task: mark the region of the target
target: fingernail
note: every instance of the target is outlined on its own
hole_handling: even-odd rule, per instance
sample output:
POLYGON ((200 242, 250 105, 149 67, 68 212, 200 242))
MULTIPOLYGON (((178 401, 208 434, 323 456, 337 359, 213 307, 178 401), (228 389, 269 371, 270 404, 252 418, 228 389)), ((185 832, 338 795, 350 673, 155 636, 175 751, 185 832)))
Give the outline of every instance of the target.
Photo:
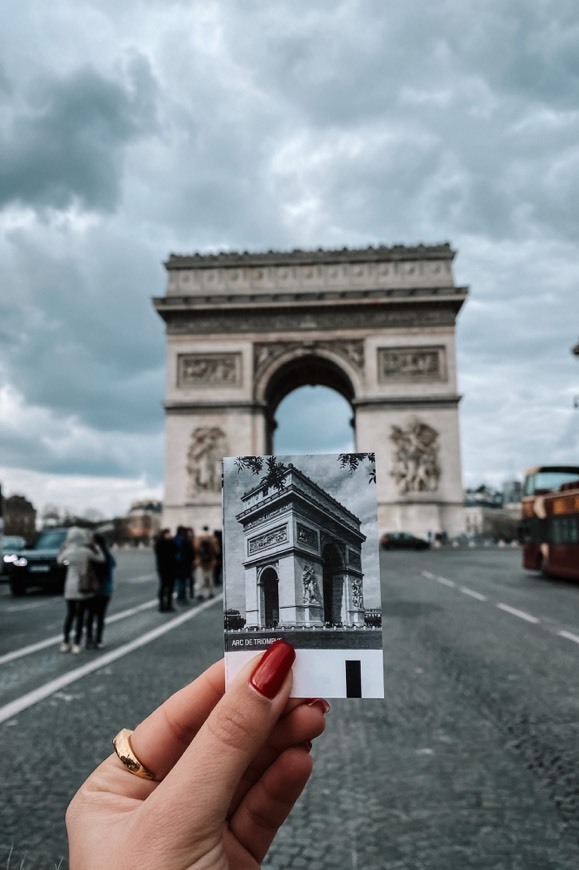
POLYGON ((325 716, 329 712, 331 708, 329 703, 325 699, 321 698, 311 699, 306 702, 306 706, 314 707, 315 706, 319 707, 325 716))
POLYGON ((260 693, 271 700, 275 697, 281 688, 291 668, 296 656, 295 651, 291 645, 281 639, 271 645, 258 664, 250 680, 251 685, 260 693))

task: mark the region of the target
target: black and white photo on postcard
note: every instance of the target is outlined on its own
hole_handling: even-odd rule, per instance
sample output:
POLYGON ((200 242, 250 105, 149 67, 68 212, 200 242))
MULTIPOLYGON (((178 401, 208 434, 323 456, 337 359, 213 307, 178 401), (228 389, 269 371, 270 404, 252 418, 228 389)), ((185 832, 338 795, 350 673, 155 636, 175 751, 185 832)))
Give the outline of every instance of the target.
POLYGON ((300 697, 322 694, 331 697, 383 697, 383 665, 374 454, 345 454, 227 457, 223 463, 224 604, 225 654, 228 681, 251 657, 281 636, 293 644, 297 651, 292 695, 300 697))

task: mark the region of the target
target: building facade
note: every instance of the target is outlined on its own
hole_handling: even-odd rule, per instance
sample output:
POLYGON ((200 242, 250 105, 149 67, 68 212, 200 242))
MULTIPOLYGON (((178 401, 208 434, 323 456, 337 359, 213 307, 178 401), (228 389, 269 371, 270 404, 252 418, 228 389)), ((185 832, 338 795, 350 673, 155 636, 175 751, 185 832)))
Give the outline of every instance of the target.
POLYGON ((353 411, 356 451, 376 453, 379 528, 424 533, 443 530, 452 535, 464 531, 455 346, 456 318, 466 298, 468 288, 455 286, 452 270, 454 251, 445 245, 284 252, 171 255, 166 263, 168 281, 165 295, 154 299, 155 308, 166 324, 167 362, 164 525, 221 526, 221 458, 226 455, 260 455, 275 452, 275 412, 282 399, 296 388, 307 384, 331 387, 347 399, 353 411))
POLYGON ((135 545, 141 544, 151 545, 159 533, 161 527, 162 503, 158 501, 146 500, 133 502, 123 521, 123 542, 135 545))
POLYGON ((4 534, 8 535, 21 536, 28 542, 32 542, 36 536, 36 510, 30 501, 24 495, 13 495, 6 498, 2 498, 3 504, 3 509, 2 513, 4 518, 4 534))

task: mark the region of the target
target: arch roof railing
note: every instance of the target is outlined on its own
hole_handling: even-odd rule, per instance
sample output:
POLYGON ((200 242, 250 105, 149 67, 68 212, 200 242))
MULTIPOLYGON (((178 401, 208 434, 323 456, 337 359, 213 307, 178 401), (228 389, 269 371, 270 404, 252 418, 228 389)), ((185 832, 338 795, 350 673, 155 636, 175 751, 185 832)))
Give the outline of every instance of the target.
POLYGON ((204 268, 208 266, 239 266, 277 264, 308 264, 320 262, 329 263, 351 262, 394 261, 413 259, 434 259, 453 260, 456 253, 447 242, 430 245, 421 244, 412 246, 397 244, 390 246, 380 245, 361 248, 355 247, 304 249, 297 248, 285 251, 270 250, 266 251, 231 251, 225 250, 202 253, 182 254, 171 253, 164 264, 167 270, 186 268, 204 268))

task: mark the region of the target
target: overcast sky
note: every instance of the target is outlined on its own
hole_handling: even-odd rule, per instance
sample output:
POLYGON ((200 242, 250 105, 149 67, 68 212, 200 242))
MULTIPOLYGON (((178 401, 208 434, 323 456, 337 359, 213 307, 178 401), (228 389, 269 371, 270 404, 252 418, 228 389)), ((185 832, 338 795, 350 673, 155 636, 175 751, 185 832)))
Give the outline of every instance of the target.
MULTIPOLYGON (((133 498, 162 494, 165 331, 150 301, 166 289, 163 262, 170 252, 281 249, 450 242, 457 253, 454 278, 471 289, 457 326, 463 472, 464 484, 498 484, 535 463, 579 462, 579 412, 572 403, 579 390, 579 360, 569 350, 579 341, 579 22, 576 0, 466 0, 386 2, 382 0, 262 2, 142 0, 3 0, 0 26, 0 478, 6 494, 23 493, 41 509, 46 502, 123 514, 133 498)), ((324 400, 324 421, 343 427, 347 415, 324 400)), ((290 423, 281 423, 280 436, 292 443, 290 423)), ((324 443, 319 450, 341 449, 342 444, 324 443)))

